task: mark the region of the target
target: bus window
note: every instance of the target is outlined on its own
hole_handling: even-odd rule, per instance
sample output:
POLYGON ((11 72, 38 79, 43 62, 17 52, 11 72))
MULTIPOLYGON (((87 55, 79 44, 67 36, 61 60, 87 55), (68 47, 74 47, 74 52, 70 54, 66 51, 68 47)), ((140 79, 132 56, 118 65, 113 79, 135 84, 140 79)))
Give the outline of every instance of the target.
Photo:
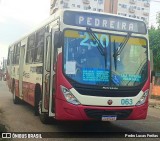
POLYGON ((103 49, 106 54, 105 59, 104 56, 98 49, 98 44, 87 32, 83 31, 70 30, 66 30, 64 34, 64 71, 67 76, 76 81, 83 84, 89 84, 104 85, 109 86, 110 66, 110 56, 109 51, 110 53, 109 42, 109 37, 107 34, 99 33, 95 33, 95 34, 101 43, 103 49))
MULTIPOLYGON (((139 38, 130 37, 128 41, 122 51, 117 57, 116 64, 115 63, 113 59, 112 60, 112 84, 113 86, 117 85, 122 86, 135 86, 139 85, 144 82, 147 78, 147 49, 146 45, 147 43, 145 39, 139 38), (117 69, 115 69, 115 64, 116 66, 117 64, 117 69)), ((111 45, 113 46, 115 45, 117 49, 119 47, 121 43, 124 38, 123 36, 111 36, 111 45), (115 41, 115 44, 112 43, 115 41)), ((112 55, 114 51, 112 48, 112 55)))
POLYGON ((20 43, 15 46, 16 50, 15 51, 15 56, 14 54, 15 58, 15 64, 19 64, 20 51, 20 43))
POLYGON ((34 51, 35 43, 35 34, 33 34, 29 36, 28 39, 27 53, 26 58, 26 63, 30 63, 29 64, 33 63, 34 57, 34 53, 35 49, 34 51))
POLYGON ((8 51, 8 52, 7 65, 10 65, 11 54, 10 47, 8 51))
POLYGON ((38 62, 42 62, 43 61, 43 57, 44 45, 44 40, 45 28, 44 28, 40 30, 36 33, 36 39, 35 54, 35 60, 33 61, 38 62))

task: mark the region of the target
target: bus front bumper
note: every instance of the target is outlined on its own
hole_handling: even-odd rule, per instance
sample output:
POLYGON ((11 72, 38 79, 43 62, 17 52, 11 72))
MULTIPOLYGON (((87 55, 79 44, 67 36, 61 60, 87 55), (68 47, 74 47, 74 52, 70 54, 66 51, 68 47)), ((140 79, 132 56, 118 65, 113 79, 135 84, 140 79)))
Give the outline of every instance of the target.
POLYGON ((148 102, 146 102, 142 105, 138 106, 126 107, 108 107, 92 106, 78 105, 74 105, 62 100, 58 99, 56 99, 56 117, 54 117, 58 120, 102 120, 102 116, 116 116, 117 118, 117 120, 135 120, 146 119, 148 108, 148 102))

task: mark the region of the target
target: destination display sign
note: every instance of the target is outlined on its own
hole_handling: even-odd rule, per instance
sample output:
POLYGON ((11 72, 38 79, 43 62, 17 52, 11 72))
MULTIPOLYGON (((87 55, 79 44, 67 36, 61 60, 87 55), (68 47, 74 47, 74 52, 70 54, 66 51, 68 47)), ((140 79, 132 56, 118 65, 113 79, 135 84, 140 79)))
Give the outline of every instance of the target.
POLYGON ((63 18, 64 24, 66 24, 76 26, 88 27, 102 29, 118 31, 127 32, 137 33, 142 34, 146 34, 147 32, 146 26, 144 22, 131 19, 126 18, 124 17, 120 17, 108 15, 93 13, 77 12, 69 11, 65 11, 64 16, 64 20, 63 18))

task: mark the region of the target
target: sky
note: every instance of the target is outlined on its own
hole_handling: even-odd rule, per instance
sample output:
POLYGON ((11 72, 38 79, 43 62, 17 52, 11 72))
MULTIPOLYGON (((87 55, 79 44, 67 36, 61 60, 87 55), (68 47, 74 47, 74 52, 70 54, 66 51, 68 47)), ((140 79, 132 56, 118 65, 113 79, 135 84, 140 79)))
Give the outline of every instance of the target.
POLYGON ((160 12, 160 0, 151 0, 150 5, 150 12, 149 21, 149 25, 151 25, 156 26, 156 13, 159 12, 160 12))
MULTIPOLYGON (((49 17, 50 9, 50 0, 0 0, 0 61, 4 60, 2 59, 4 58, 2 57, 7 58, 7 52, 9 44, 10 44, 26 33, 30 30, 35 26, 43 21, 49 17)), ((160 4, 160 0, 152 0, 150 4, 150 26, 151 24, 155 26, 156 20, 155 22, 156 12, 160 11, 160 4), (159 1, 159 2, 155 2, 155 1, 159 1)))
POLYGON ((49 17, 50 9, 50 0, 0 0, 0 63, 3 59, 3 57, 7 58, 7 56, 8 46, 20 37, 22 36, 29 31, 35 26, 43 21, 49 17))

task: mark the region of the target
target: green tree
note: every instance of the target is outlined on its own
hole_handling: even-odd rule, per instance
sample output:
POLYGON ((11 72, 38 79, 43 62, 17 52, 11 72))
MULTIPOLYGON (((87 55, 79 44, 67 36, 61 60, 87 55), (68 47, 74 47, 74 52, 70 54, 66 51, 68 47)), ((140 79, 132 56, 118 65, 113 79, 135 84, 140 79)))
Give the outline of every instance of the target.
POLYGON ((154 68, 155 71, 160 71, 160 25, 158 29, 157 29, 152 26, 150 30, 149 28, 149 36, 150 48, 153 52, 153 56, 154 68))

